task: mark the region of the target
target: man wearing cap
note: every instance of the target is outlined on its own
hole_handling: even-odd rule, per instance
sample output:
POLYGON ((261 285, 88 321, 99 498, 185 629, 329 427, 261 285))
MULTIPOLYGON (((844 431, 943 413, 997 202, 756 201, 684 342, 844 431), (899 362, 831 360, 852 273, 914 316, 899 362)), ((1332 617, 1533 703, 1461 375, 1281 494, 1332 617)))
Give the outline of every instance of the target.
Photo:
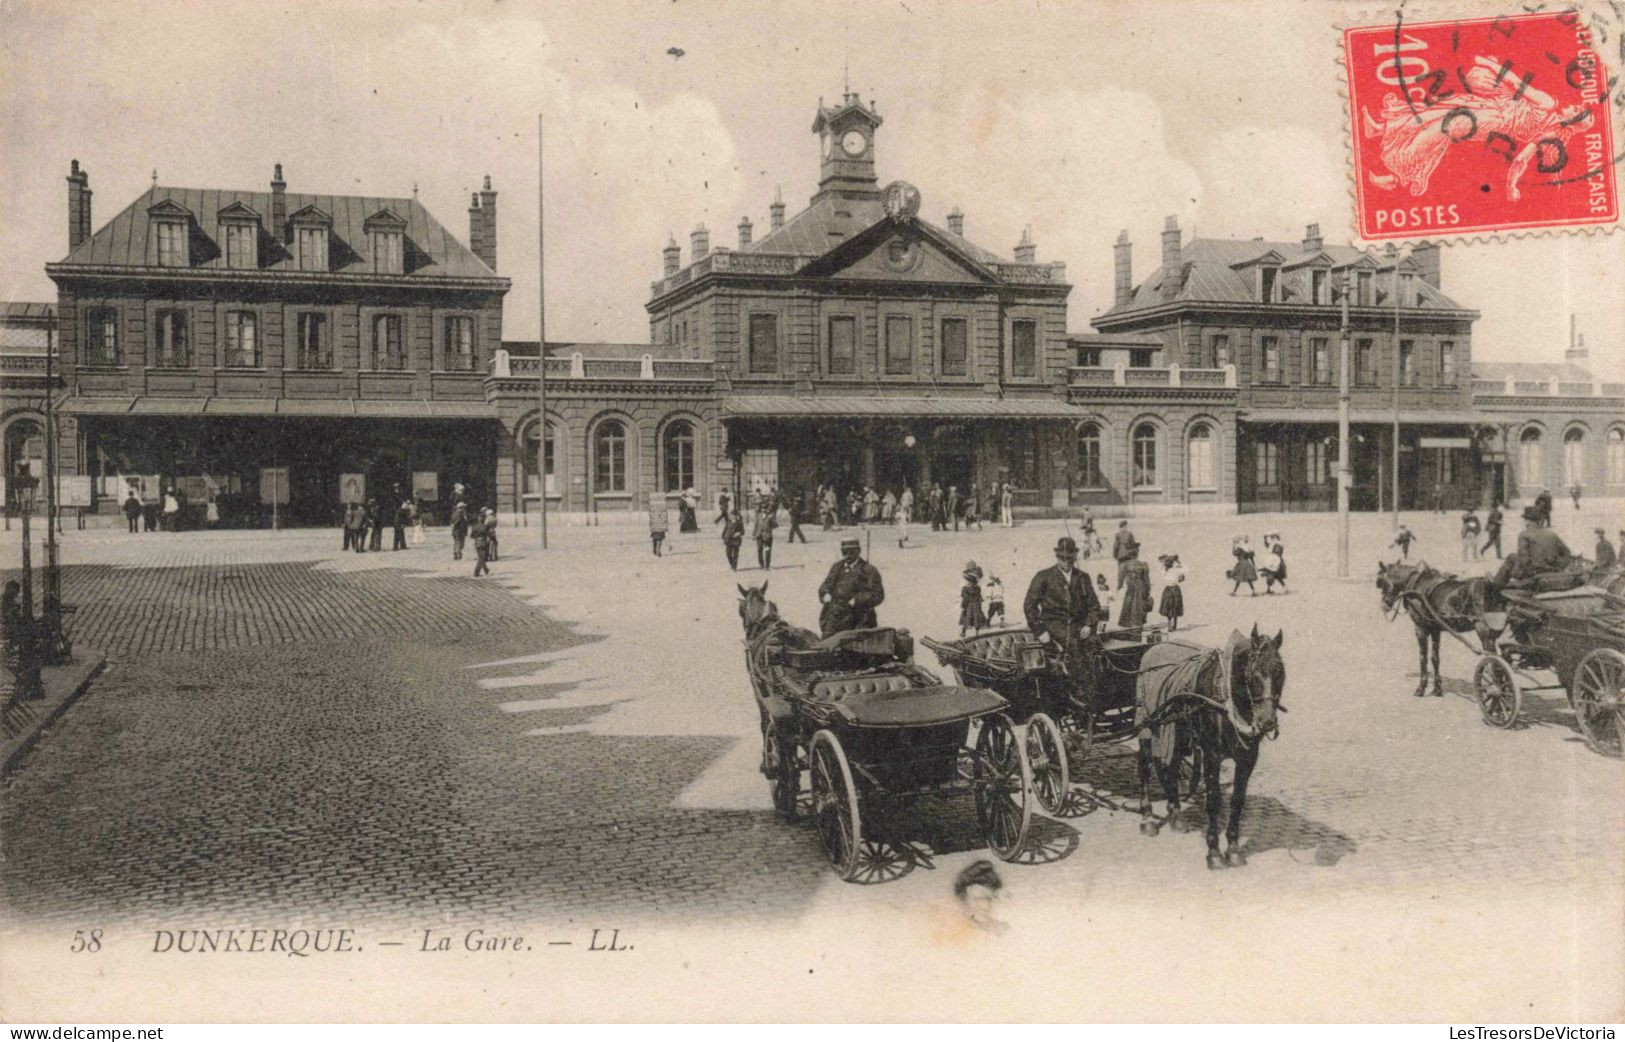
POLYGON ((1064 536, 1058 540, 1054 550, 1057 564, 1038 571, 1031 581, 1024 603, 1024 611, 1029 630, 1043 643, 1061 651, 1072 661, 1076 655, 1082 638, 1092 638, 1101 616, 1101 607, 1088 576, 1076 567, 1078 548, 1072 537, 1064 536))
POLYGON ((1479 550, 1480 555, 1485 554, 1493 545, 1498 560, 1502 558, 1501 539, 1503 523, 1503 517, 1499 500, 1494 500, 1484 526, 1486 541, 1479 550))
POLYGON ((1604 527, 1599 527, 1594 530, 1597 540, 1595 551, 1595 570, 1600 573, 1614 567, 1617 558, 1614 546, 1608 541, 1604 527))
POLYGON ((1525 530, 1519 535, 1517 550, 1513 555, 1508 556, 1494 578, 1495 585, 1505 586, 1514 581, 1527 580, 1541 575, 1564 571, 1572 561, 1572 553, 1557 533, 1543 524, 1543 515, 1539 506, 1532 505, 1524 509, 1525 530))
POLYGON ((821 635, 825 637, 844 630, 878 626, 875 608, 884 600, 883 583, 878 569, 860 557, 861 544, 858 539, 848 538, 841 541, 842 559, 834 563, 818 591, 821 603, 820 618, 821 635))
POLYGON ((1549 527, 1551 522, 1552 504, 1552 496, 1548 489, 1543 488, 1534 501, 1534 508, 1539 514, 1539 523, 1544 526, 1549 527))
POLYGON ((1138 558, 1139 546, 1137 539, 1129 528, 1127 518, 1119 521, 1118 530, 1114 538, 1112 554, 1118 565, 1118 583, 1121 587, 1127 563, 1138 558))

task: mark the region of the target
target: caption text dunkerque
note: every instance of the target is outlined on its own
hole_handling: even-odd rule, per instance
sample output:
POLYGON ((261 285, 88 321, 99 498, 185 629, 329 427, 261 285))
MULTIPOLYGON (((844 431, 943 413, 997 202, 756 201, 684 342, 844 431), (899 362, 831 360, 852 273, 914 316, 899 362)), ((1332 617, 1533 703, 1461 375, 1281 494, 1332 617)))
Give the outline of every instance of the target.
MULTIPOLYGON (((222 927, 218 928, 161 928, 153 930, 150 953, 162 955, 221 954, 275 954, 294 958, 359 952, 370 949, 393 950, 421 953, 517 953, 548 949, 576 950, 593 953, 622 953, 636 949, 619 927, 593 927, 542 937, 486 927, 422 928, 362 939, 353 927, 312 928, 222 927)), ((91 955, 115 946, 101 929, 76 931, 70 950, 91 955)))

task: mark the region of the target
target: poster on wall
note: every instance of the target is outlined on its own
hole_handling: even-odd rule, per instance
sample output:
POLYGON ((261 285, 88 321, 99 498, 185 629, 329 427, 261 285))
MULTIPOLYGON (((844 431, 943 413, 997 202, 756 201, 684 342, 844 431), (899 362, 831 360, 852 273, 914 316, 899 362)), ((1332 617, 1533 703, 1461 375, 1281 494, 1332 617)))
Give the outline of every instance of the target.
POLYGON ((88 508, 93 505, 93 493, 94 479, 90 476, 60 476, 59 481, 59 507, 88 508))
POLYGON ((356 473, 346 473, 339 476, 339 499, 342 504, 361 504, 365 503, 366 479, 364 474, 356 473))
POLYGON ((202 475, 180 476, 176 480, 176 487, 189 503, 207 502, 211 498, 210 494, 209 479, 202 475))
POLYGON ((412 494, 415 499, 422 502, 435 502, 438 498, 438 473, 431 471, 414 471, 412 475, 412 494))
POLYGON ((260 500, 263 505, 287 505, 289 501, 289 473, 287 467, 260 468, 260 500))

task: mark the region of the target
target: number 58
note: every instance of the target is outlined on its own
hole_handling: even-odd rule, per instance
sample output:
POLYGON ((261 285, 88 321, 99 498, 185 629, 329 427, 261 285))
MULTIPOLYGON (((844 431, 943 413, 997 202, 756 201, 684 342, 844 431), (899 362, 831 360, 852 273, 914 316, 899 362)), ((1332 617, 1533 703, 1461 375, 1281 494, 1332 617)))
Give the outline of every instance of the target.
POLYGON ((88 930, 75 930, 70 950, 75 953, 100 951, 102 941, 102 929, 96 928, 88 930))

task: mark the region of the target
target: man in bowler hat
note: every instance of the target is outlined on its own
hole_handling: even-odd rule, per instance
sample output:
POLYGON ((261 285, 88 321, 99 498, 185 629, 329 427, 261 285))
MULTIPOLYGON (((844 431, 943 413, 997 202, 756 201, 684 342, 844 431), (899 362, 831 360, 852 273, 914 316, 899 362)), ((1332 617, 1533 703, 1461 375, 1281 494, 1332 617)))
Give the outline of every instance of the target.
POLYGON ((1089 652, 1099 643, 1095 631, 1102 616, 1102 609, 1088 576, 1076 566, 1078 547, 1073 537, 1065 536, 1059 539, 1054 549, 1056 564, 1039 571, 1032 579, 1024 603, 1027 626, 1052 656, 1059 657, 1076 683, 1084 683, 1089 675, 1089 652))
POLYGON ((826 637, 843 630, 878 626, 875 608, 884 600, 883 584, 879 570, 860 556, 860 541, 851 537, 841 542, 842 558, 833 565, 818 591, 821 603, 820 618, 821 635, 826 637))

